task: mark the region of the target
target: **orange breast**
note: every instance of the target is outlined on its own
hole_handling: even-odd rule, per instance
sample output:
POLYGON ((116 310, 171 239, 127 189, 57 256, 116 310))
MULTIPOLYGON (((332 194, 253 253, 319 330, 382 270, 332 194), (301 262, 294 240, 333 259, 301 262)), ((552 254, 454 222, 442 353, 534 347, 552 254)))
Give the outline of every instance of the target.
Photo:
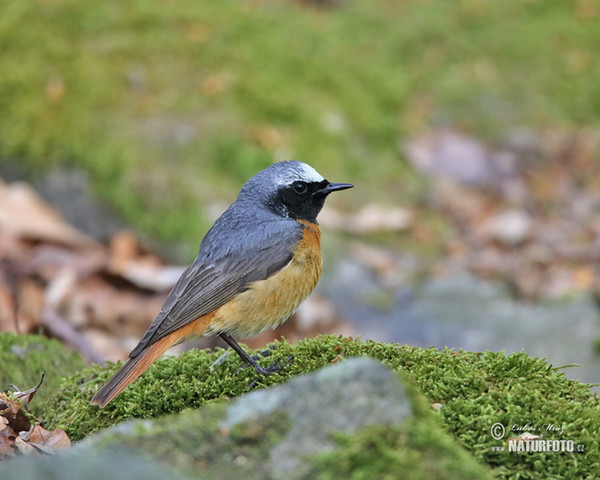
POLYGON ((292 259, 284 268, 267 279, 250 284, 248 289, 215 311, 207 333, 224 332, 243 338, 257 334, 270 327, 275 328, 283 322, 297 309, 300 304, 315 288, 321 275, 322 265, 320 242, 320 231, 317 225, 305 221, 301 221, 304 227, 303 238, 297 246, 292 259))

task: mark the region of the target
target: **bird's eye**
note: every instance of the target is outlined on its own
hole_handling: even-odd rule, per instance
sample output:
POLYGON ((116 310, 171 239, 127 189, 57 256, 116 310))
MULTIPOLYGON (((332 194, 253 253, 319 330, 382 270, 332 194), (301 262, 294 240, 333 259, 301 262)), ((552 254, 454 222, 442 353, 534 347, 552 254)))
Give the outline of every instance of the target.
POLYGON ((306 182, 297 181, 292 184, 293 191, 298 194, 305 194, 308 188, 306 182))

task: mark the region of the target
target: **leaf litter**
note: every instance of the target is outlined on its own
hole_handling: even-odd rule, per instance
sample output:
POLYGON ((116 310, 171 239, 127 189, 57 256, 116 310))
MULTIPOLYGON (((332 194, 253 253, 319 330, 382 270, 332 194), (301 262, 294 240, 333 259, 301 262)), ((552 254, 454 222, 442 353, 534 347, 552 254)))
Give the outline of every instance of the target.
POLYGON ((11 393, 0 392, 0 460, 6 459, 22 455, 54 454, 71 446, 71 442, 65 431, 57 428, 50 431, 44 429, 40 422, 29 412, 28 406, 43 382, 45 372, 35 387, 22 391, 13 385, 16 391, 11 393))

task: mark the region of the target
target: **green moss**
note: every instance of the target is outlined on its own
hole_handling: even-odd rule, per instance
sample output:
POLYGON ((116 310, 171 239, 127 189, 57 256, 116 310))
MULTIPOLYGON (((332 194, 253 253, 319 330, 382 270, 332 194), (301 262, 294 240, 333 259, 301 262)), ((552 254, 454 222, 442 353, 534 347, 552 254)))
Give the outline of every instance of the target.
POLYGON ((0 391, 11 390, 8 384, 13 384, 23 391, 33 387, 39 383, 42 373, 47 372, 44 381, 31 403, 32 412, 39 413, 45 408, 49 397, 55 395, 58 385, 63 377, 81 370, 86 365, 80 355, 67 349, 58 341, 35 335, 18 335, 10 333, 0 333, 0 391))
POLYGON ((451 437, 440 433, 439 425, 435 423, 424 423, 420 420, 409 420, 403 428, 378 425, 362 430, 351 436, 336 436, 338 447, 335 451, 319 455, 314 461, 315 469, 305 478, 334 479, 398 479, 398 472, 402 472, 402 479, 414 480, 458 478, 483 480, 492 478, 492 474, 476 461, 465 450, 461 449, 451 437))
MULTIPOLYGON (((446 430, 451 433, 480 460, 495 468, 502 478, 535 478, 543 463, 544 478, 587 478, 600 460, 598 441, 600 434, 600 405, 597 397, 591 395, 588 386, 565 378, 564 373, 541 359, 532 358, 524 353, 505 354, 489 352, 477 353, 448 350, 426 349, 330 336, 320 336, 291 345, 284 341, 272 343, 272 356, 262 359, 264 366, 276 358, 285 363, 289 355, 295 355, 291 364, 280 373, 258 379, 258 388, 282 382, 293 376, 315 370, 345 357, 367 355, 404 374, 418 391, 422 392, 429 401, 443 405, 437 416, 446 430), (515 424, 540 426, 549 424, 562 425, 565 432, 559 437, 556 433, 544 432, 544 439, 570 439, 585 445, 586 454, 580 455, 574 453, 523 455, 492 451, 492 446, 503 445, 490 436, 492 424, 502 422, 508 429, 515 424)), ((73 377, 64 380, 47 416, 49 425, 63 427, 75 441, 126 418, 150 418, 223 399, 231 398, 248 391, 248 385, 257 375, 249 368, 240 371, 241 360, 233 355, 211 372, 209 367, 221 352, 210 353, 192 350, 178 357, 166 357, 159 360, 120 396, 103 409, 88 405, 89 400, 97 389, 117 368, 90 368, 73 377)), ((333 456, 323 462, 335 461, 333 456)))
MULTIPOLYGON (((334 479, 377 480, 398 479, 398 472, 402 472, 402 478, 408 480, 432 480, 454 478, 483 480, 492 478, 491 471, 478 462, 449 435, 441 427, 437 414, 432 410, 429 402, 409 383, 405 383, 411 401, 413 416, 408 418, 400 427, 385 425, 376 425, 362 429, 352 435, 334 434, 337 446, 334 451, 321 454, 310 460, 314 466, 313 471, 305 478, 334 479)), ((405 378, 405 374, 400 375, 405 378)))

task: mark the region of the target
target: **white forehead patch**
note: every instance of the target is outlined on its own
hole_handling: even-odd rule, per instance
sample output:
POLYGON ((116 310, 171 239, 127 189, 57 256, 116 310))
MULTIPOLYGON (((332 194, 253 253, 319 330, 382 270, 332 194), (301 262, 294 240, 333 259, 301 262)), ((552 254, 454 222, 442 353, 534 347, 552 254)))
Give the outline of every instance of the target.
POLYGON ((301 180, 307 182, 321 182, 325 179, 312 167, 304 163, 301 163, 302 169, 302 176, 301 180))
POLYGON ((292 162, 284 162, 287 163, 286 169, 279 172, 276 178, 276 183, 279 185, 289 185, 296 181, 301 181, 309 183, 317 182, 318 183, 323 181, 324 179, 314 168, 307 164, 297 161, 292 162))

